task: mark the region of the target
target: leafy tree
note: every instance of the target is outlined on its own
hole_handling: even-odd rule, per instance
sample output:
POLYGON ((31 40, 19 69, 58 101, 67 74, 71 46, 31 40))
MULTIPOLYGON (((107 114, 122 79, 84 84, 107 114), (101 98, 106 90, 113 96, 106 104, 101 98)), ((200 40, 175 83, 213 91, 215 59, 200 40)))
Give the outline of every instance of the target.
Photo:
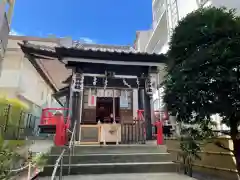
POLYGON ((190 124, 209 122, 211 121, 210 115, 219 114, 230 128, 230 135, 233 141, 234 148, 233 152, 237 162, 237 168, 240 173, 240 148, 239 133, 238 129, 240 121, 240 22, 239 17, 235 16, 235 11, 222 8, 209 7, 211 8, 200 9, 187 15, 184 19, 180 21, 173 33, 170 43, 170 48, 167 54, 169 58, 168 69, 168 74, 164 83, 166 89, 164 99, 168 106, 168 109, 173 115, 177 115, 178 120, 190 124))
POLYGON ((180 129, 181 129, 180 135, 181 135, 179 139, 180 141, 180 152, 178 153, 178 157, 177 159, 183 166, 184 173, 190 176, 192 176, 192 170, 193 164, 196 159, 201 160, 201 156, 199 154, 202 149, 207 143, 211 142, 210 138, 214 136, 211 126, 212 128, 215 124, 210 121, 205 121, 204 123, 196 124, 193 126, 187 126, 181 125, 180 129))

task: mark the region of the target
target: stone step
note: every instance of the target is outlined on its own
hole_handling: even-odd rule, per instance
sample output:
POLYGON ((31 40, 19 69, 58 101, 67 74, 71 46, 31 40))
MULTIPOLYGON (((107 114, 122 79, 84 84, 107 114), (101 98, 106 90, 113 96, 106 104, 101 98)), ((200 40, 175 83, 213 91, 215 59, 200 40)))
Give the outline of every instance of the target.
MULTIPOLYGON (((89 154, 79 155, 75 155, 71 157, 71 164, 88 163, 115 163, 134 162, 167 162, 167 161, 171 162, 172 160, 170 154, 166 153, 131 153, 127 154, 89 154)), ((55 164, 57 159, 58 159, 59 155, 49 155, 49 159, 48 164, 55 164)), ((64 164, 68 164, 69 162, 69 156, 67 155, 65 155, 63 161, 64 164)))
MULTIPOLYGON (((78 175, 64 176, 63 179, 66 180, 195 180, 197 179, 193 178, 180 174, 176 173, 136 173, 126 174, 120 173, 122 174, 106 174, 82 175, 78 175)), ((50 180, 50 177, 42 177, 38 179, 41 180, 50 180)), ((206 180, 211 180, 209 179, 203 179, 206 180)), ((218 180, 216 179, 210 179, 213 180, 218 180)))
POLYGON ((26 139, 31 140, 49 140, 53 141, 53 139, 54 139, 52 135, 41 135, 37 136, 30 136, 26 137, 26 139))
MULTIPOLYGON (((164 172, 176 172, 177 168, 178 165, 172 162, 139 162, 135 163, 103 163, 83 164, 71 164, 71 170, 70 174, 73 175, 82 174, 80 175, 87 174, 104 174, 131 173, 148 173, 159 172, 157 173, 164 172)), ((54 168, 54 165, 49 165, 45 166, 44 171, 40 173, 40 176, 51 176, 52 173, 54 168)), ((63 167, 63 175, 68 175, 68 171, 69 165, 64 164, 63 167)))
POLYGON ((52 147, 54 146, 54 142, 51 140, 34 140, 34 142, 29 148, 31 152, 36 153, 43 152, 41 153, 46 153, 50 152, 52 147))
MULTIPOLYGON (((107 146, 101 145, 83 145, 79 146, 75 146, 74 151, 76 155, 79 154, 116 154, 137 153, 166 153, 167 151, 166 146, 146 145, 105 145, 107 146)), ((52 147, 51 152, 51 154, 60 154, 65 147, 52 147)), ((67 154, 68 152, 66 151, 65 153, 67 154)))

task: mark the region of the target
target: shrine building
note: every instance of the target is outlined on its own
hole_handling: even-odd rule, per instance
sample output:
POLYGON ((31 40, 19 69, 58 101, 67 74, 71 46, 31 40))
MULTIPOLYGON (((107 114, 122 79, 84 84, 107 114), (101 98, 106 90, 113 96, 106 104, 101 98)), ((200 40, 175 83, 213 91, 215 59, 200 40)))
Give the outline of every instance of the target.
POLYGON ((158 72, 158 67, 166 62, 166 56, 157 54, 151 54, 136 52, 133 48, 124 46, 120 47, 101 45, 92 45, 84 44, 67 39, 63 39, 57 47, 50 47, 23 42, 19 44, 26 57, 30 60, 42 75, 50 81, 55 78, 55 84, 61 81, 62 85, 56 89, 54 96, 61 100, 64 106, 70 109, 68 112, 71 119, 71 128, 76 124, 76 140, 83 144, 106 143, 116 142, 121 143, 143 143, 147 140, 152 140, 152 124, 154 120, 152 116, 152 83, 158 72), (57 79, 56 74, 61 72, 56 72, 57 66, 62 66, 62 73, 69 72, 61 79, 57 79), (46 71, 46 64, 51 63, 59 64, 50 68, 46 71), (138 110, 142 110, 143 118, 139 120, 138 110))

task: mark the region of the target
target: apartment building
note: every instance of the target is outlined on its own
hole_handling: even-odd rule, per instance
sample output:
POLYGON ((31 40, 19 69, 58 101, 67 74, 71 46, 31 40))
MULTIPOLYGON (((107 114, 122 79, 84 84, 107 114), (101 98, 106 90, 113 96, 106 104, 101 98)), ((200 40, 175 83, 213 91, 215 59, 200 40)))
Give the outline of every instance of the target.
POLYGON ((15 2, 15 0, 0 0, 0 73, 1 71, 1 66, 2 62, 5 52, 8 40, 8 35, 10 31, 10 27, 13 11, 14 6, 15 2))
POLYGON ((34 64, 27 58, 24 55, 18 44, 23 41, 28 41, 37 44, 41 45, 54 46, 58 43, 58 39, 50 38, 37 38, 25 36, 9 36, 8 43, 6 50, 4 59, 2 65, 2 74, 0 80, 0 94, 7 96, 11 98, 18 98, 25 102, 36 115, 40 115, 42 108, 49 107, 60 107, 59 103, 52 97, 53 93, 58 90, 59 87, 57 87, 51 82, 46 82, 39 72, 37 70, 34 64))
POLYGON ((240 16, 240 0, 227 0, 229 1, 223 0, 152 0, 152 14, 153 20, 151 29, 146 34, 146 31, 138 31, 137 34, 136 45, 136 49, 140 51, 152 53, 166 53, 168 49, 168 44, 172 31, 176 26, 179 20, 183 18, 188 14, 193 11, 201 7, 213 6, 218 7, 225 7, 229 9, 235 8, 237 13, 240 16))
MULTIPOLYGON (((216 7, 225 7, 229 9, 236 9, 237 15, 240 15, 240 0, 227 0, 229 1, 223 0, 152 0, 152 13, 153 17, 152 28, 147 31, 138 31, 136 36, 135 45, 136 50, 144 52, 153 53, 166 53, 169 48, 168 44, 173 30, 176 26, 180 20, 193 11, 201 7, 215 6, 216 7)), ((155 109, 160 109, 164 106, 162 98, 163 94, 162 95, 162 90, 156 90, 153 96, 154 106, 155 109)), ((162 82, 166 73, 163 67, 159 67, 160 69, 158 78, 157 79, 159 85, 162 82)), ((220 122, 220 116, 214 116, 213 118, 216 122, 220 122)), ((227 128, 223 127, 225 129, 227 128)))
MULTIPOLYGON (((159 54, 160 53, 166 53, 169 47, 168 44, 173 30, 176 26, 179 20, 185 17, 186 15, 200 7, 204 7, 211 6, 220 7, 224 6, 230 9, 235 8, 239 16, 240 14, 240 0, 227 0, 229 1, 223 0, 152 0, 152 18, 153 20, 151 29, 144 31, 137 31, 136 36, 135 45, 135 49, 142 52, 155 53, 159 54)), ((160 67, 161 71, 160 70, 160 75, 158 79, 158 83, 162 82, 163 78, 165 74, 164 67, 160 67)))

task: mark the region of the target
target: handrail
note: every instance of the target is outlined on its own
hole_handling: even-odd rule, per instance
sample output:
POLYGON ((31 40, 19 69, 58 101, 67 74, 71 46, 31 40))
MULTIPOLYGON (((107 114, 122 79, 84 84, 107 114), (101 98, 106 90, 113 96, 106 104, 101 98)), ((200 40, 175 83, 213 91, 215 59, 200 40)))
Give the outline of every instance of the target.
POLYGON ((60 163, 59 180, 62 180, 62 176, 63 160, 64 154, 66 151, 67 149, 69 152, 69 159, 68 174, 70 174, 71 166, 71 156, 74 155, 75 140, 76 128, 76 121, 74 124, 73 131, 71 133, 71 139, 70 139, 68 148, 64 148, 56 161, 55 166, 54 164, 54 168, 51 178, 51 180, 55 180, 57 170, 59 166, 59 162, 60 163))
POLYGON ((73 147, 75 139, 74 140, 76 128, 76 121, 75 121, 73 129, 71 136, 71 138, 69 144, 69 149, 71 149, 73 147))
POLYGON ((62 152, 56 161, 55 166, 54 164, 54 168, 51 178, 51 180, 55 180, 55 178, 58 166, 59 166, 59 162, 60 164, 60 169, 59 180, 62 180, 62 172, 63 160, 63 156, 66 150, 67 149, 63 149, 62 152))
POLYGON ((68 170, 68 174, 70 174, 71 170, 71 159, 72 155, 74 155, 75 140, 76 130, 76 121, 75 121, 73 129, 71 136, 71 138, 69 144, 69 163, 68 170))

